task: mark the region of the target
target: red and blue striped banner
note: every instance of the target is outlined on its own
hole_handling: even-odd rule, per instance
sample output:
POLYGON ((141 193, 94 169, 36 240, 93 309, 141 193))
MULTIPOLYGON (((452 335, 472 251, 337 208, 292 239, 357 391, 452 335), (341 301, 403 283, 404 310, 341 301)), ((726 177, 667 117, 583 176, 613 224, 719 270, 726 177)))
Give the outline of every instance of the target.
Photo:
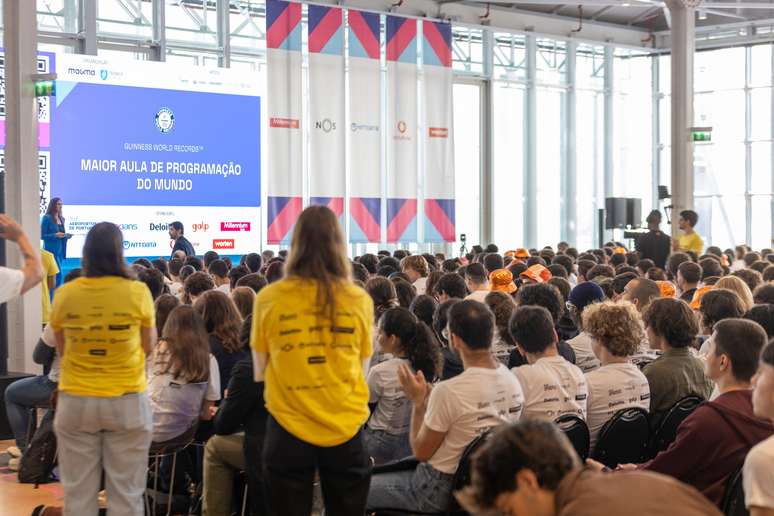
POLYGON ((387 89, 387 211, 387 242, 417 242, 417 195, 418 177, 417 148, 418 143, 417 72, 417 20, 387 15, 386 24, 387 89))
POLYGON ((348 10, 349 39, 349 102, 350 118, 349 135, 350 189, 349 212, 350 217, 349 238, 352 243, 377 243, 382 241, 382 157, 381 150, 382 140, 381 93, 382 85, 380 64, 381 52, 381 26, 379 14, 348 10))
POLYGON ((315 205, 321 204, 329 207, 338 215, 343 226, 344 199, 346 188, 345 138, 345 88, 343 10, 335 7, 308 5, 309 89, 309 107, 310 117, 309 140, 309 184, 310 204, 315 205))
POLYGON ((423 42, 425 125, 424 141, 425 145, 423 234, 425 242, 433 243, 452 242, 456 241, 455 218, 455 186, 452 124, 453 114, 452 94, 453 90, 452 61, 452 35, 451 24, 431 21, 423 21, 423 42))
POLYGON ((303 208, 303 174, 302 105, 301 4, 277 0, 266 0, 267 75, 268 153, 269 172, 267 183, 267 243, 272 244, 288 244, 292 235, 292 229, 303 208))

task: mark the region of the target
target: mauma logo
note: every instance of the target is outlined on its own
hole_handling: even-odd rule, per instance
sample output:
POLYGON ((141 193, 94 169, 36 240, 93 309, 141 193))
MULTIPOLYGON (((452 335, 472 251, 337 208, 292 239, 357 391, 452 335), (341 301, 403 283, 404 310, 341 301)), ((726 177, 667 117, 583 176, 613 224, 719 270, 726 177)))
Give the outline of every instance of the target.
POLYGON ((67 71, 68 74, 71 75, 85 76, 94 77, 96 76, 96 72, 94 69, 69 67, 67 71))
POLYGON ((157 247, 157 242, 135 242, 124 240, 123 245, 124 249, 153 249, 157 247))

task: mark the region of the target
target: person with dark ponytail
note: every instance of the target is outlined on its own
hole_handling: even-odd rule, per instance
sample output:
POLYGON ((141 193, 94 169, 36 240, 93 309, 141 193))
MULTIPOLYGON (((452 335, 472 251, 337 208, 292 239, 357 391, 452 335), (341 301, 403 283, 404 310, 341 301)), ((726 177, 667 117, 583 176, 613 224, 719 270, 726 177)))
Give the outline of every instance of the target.
POLYGON ((379 321, 377 342, 383 352, 391 354, 393 358, 379 364, 369 371, 367 381, 369 388, 369 405, 372 409, 372 414, 366 426, 365 434, 368 451, 376 465, 382 464, 410 456, 412 452, 409 439, 412 405, 405 395, 398 380, 398 370, 401 364, 407 363, 414 372, 422 371, 425 378, 430 382, 434 381, 440 374, 442 360, 439 344, 431 329, 407 309, 398 307, 387 310, 379 321))

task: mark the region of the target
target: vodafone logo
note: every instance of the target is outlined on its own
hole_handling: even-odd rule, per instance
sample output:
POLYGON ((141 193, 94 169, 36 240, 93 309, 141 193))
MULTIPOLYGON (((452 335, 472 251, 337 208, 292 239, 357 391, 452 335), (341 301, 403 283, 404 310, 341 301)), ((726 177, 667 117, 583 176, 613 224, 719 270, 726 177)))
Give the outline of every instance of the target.
POLYGON ((220 227, 221 231, 245 231, 249 232, 251 228, 251 222, 221 222, 220 227))
POLYGON ((407 130, 407 123, 402 120, 398 122, 397 127, 398 131, 402 134, 404 134, 407 130))
POLYGON ((235 239, 214 239, 212 242, 212 249, 235 249, 235 239))

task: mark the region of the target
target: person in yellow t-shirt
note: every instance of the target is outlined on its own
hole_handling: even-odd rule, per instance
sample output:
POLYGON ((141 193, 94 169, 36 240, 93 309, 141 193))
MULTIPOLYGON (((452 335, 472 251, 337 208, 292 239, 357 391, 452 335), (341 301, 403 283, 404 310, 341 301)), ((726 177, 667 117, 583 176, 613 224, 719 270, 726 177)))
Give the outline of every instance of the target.
POLYGON ((156 338, 154 305, 146 284, 133 280, 123 257, 123 237, 119 228, 113 224, 104 222, 94 225, 87 235, 82 254, 83 276, 60 287, 56 292, 50 324, 55 333, 57 350, 61 358, 58 403, 54 423, 58 441, 60 476, 64 491, 65 514, 94 514, 98 513, 97 498, 103 468, 105 473, 105 483, 112 513, 142 516, 148 452, 152 435, 152 412, 146 392, 145 357, 153 348, 156 338))
POLYGON ((698 221, 698 214, 692 210, 685 210, 680 213, 680 217, 678 221, 678 227, 684 234, 678 238, 673 240, 673 251, 689 251, 694 252, 698 257, 702 254, 704 247, 704 243, 702 238, 694 229, 698 221))
POLYGON ((59 267, 53 254, 41 248, 41 258, 43 273, 43 279, 41 283, 42 313, 42 322, 44 327, 49 322, 51 313, 51 292, 55 287, 57 275, 60 271, 59 267))
POLYGON ((270 514, 286 516, 305 516, 311 513, 314 472, 319 471, 327 513, 339 516, 361 516, 364 512, 370 482, 370 461, 366 449, 362 429, 369 415, 368 403, 369 393, 365 378, 365 369, 372 353, 373 305, 369 294, 353 284, 342 231, 334 213, 325 206, 313 206, 303 211, 295 225, 290 252, 285 268, 286 278, 263 288, 255 300, 251 337, 256 381, 265 381, 264 398, 270 415, 263 450, 270 514))

